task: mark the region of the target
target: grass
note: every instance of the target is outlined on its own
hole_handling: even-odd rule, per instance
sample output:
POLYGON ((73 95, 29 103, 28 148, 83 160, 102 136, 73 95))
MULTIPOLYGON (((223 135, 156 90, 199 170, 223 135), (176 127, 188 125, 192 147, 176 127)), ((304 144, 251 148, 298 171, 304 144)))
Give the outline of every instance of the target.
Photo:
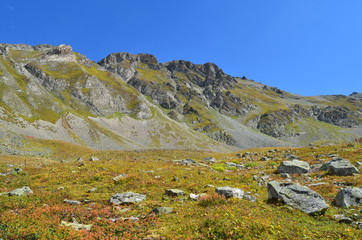
MULTIPOLYGON (((29 143, 35 147, 52 149, 51 159, 66 159, 70 162, 62 162, 41 158, 33 158, 17 156, 4 156, 0 158, 0 172, 7 171, 9 163, 24 169, 24 174, 16 175, 0 176, 0 192, 8 191, 27 184, 35 193, 27 197, 14 197, 0 196, 0 236, 6 239, 133 239, 141 239, 145 237, 164 239, 359 239, 360 231, 350 225, 339 223, 333 219, 333 214, 361 211, 361 206, 349 210, 330 207, 324 215, 310 216, 299 211, 280 204, 267 204, 267 190, 252 179, 254 175, 259 175, 261 171, 271 176, 271 180, 281 180, 280 176, 273 174, 276 166, 268 161, 260 161, 261 156, 270 156, 272 162, 280 163, 286 151, 297 155, 311 164, 316 163, 315 154, 337 153, 342 157, 346 157, 353 163, 362 159, 362 145, 348 145, 320 146, 316 149, 306 148, 297 148, 291 149, 281 148, 269 153, 270 148, 245 150, 237 153, 254 152, 249 159, 236 159, 236 153, 215 153, 200 151, 162 150, 134 151, 97 151, 59 141, 32 139, 29 143), (212 166, 226 166, 225 162, 236 162, 248 165, 247 170, 227 169, 220 171, 212 171, 204 167, 176 165, 172 160, 190 158, 198 162, 209 156, 214 157, 220 162, 212 166), (109 205, 109 198, 116 192, 131 191, 146 194, 148 199, 139 204, 117 207, 109 205), (256 203, 238 199, 227 199, 215 194, 214 188, 210 184, 216 186, 226 186, 237 187, 258 197, 256 203), (194 201, 184 197, 167 197, 163 192, 169 188, 179 188, 188 193, 207 193, 200 200, 194 201), (91 231, 77 231, 60 225, 60 221, 71 221, 75 218, 79 223, 93 224, 91 231), (159 206, 174 207, 174 212, 167 215, 155 216, 147 214, 154 208, 159 206), (63 202, 64 198, 76 200, 89 199, 93 202, 77 205, 68 205, 63 202), (109 218, 130 217, 141 216, 139 222, 121 221, 112 222, 109 218), (116 184, 112 178, 123 173, 128 175, 116 184), (92 156, 98 157, 100 161, 92 162, 86 160, 92 156), (79 157, 84 157, 84 165, 74 161, 79 157), (86 192, 93 187, 98 189, 94 192, 86 192)), ((325 175, 318 173, 311 173, 307 175, 293 175, 293 182, 312 183, 318 177, 327 184, 312 188, 330 202, 339 190, 333 182, 352 182, 353 186, 361 186, 362 180, 359 176, 342 177, 325 175)))

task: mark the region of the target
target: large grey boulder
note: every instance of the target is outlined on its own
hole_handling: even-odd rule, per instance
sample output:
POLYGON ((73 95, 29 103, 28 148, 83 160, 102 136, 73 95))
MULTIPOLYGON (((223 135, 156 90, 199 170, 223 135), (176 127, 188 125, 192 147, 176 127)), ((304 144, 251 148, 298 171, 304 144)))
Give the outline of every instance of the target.
POLYGON ((310 169, 310 167, 308 163, 304 161, 296 160, 297 159, 290 161, 283 161, 280 165, 277 170, 278 173, 285 173, 292 174, 303 173, 307 173, 310 169))
POLYGON ((239 198, 243 198, 244 193, 241 189, 237 188, 227 187, 229 186, 223 186, 225 187, 220 187, 216 188, 216 193, 217 193, 226 197, 227 198, 233 198, 231 197, 239 198))
POLYGON ((335 205, 339 207, 346 207, 362 205, 362 188, 344 188, 346 189, 341 189, 336 196, 334 200, 335 205))
POLYGON ((353 175, 355 173, 359 173, 359 170, 348 161, 348 160, 340 158, 337 158, 337 159, 329 161, 329 162, 323 164, 320 170, 324 171, 328 171, 329 175, 345 176, 353 175))
POLYGON ((146 195, 136 193, 132 192, 126 192, 124 193, 118 193, 112 196, 110 200, 110 203, 117 205, 124 204, 131 204, 138 203, 146 199, 146 195))
POLYGON ((7 195, 12 196, 20 196, 33 194, 33 192, 29 187, 25 186, 24 187, 16 189, 7 193, 7 195))
POLYGON ((267 183, 268 193, 268 200, 281 200, 285 204, 309 214, 325 211, 329 206, 325 201, 319 194, 312 190, 307 187, 292 183, 281 183, 274 181, 267 183))

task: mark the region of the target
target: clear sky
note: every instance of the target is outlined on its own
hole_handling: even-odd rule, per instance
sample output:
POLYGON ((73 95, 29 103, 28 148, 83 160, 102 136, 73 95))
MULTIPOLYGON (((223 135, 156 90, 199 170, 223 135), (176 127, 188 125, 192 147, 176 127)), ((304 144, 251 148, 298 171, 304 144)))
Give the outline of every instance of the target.
POLYGON ((303 95, 346 94, 362 91, 362 0, 99 0, 95 1, 71 0, 54 1, 36 0, 0 0, 0 42, 9 43, 24 43, 33 45, 45 43, 57 45, 63 43, 71 45, 75 51, 82 53, 94 61, 98 61, 113 52, 148 53, 154 54, 160 62, 183 59, 198 63, 213 62, 220 66, 227 73, 234 76, 245 76, 258 82, 277 87, 284 90, 303 95))

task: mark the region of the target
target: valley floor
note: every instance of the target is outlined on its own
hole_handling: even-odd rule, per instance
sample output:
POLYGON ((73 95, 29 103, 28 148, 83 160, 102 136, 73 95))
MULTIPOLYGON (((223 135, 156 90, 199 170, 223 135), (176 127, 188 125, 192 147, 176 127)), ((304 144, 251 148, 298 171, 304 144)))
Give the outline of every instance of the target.
POLYGON ((344 176, 332 176, 323 171, 312 171, 306 174, 292 174, 287 178, 283 178, 275 172, 280 163, 286 160, 285 155, 290 154, 296 155, 311 165, 329 161, 332 156, 339 156, 347 159, 356 166, 362 161, 362 144, 348 144, 299 148, 265 148, 253 149, 232 153, 220 153, 200 151, 166 150, 126 151, 99 151, 55 141, 46 141, 46 146, 51 150, 48 157, 0 156, 0 197, 0 239, 360 239, 362 235, 361 225, 342 223, 335 219, 335 215, 342 214, 353 218, 355 222, 361 222, 362 214, 362 205, 348 208, 338 208, 331 204, 339 189, 345 187, 362 187, 362 175, 344 176), (283 204, 269 202, 266 182, 274 181, 299 183, 319 193, 331 207, 324 213, 312 216, 283 204), (110 199, 115 193, 132 192, 146 195, 146 199, 135 204, 115 205, 110 203, 110 199), (239 188, 251 196, 256 197, 256 201, 234 198, 226 198, 215 193, 215 188, 223 186, 239 188), (19 196, 10 196, 9 191, 28 186, 34 194, 19 196), (186 195, 172 196, 166 194, 166 189, 181 189, 186 195), (153 209, 167 207, 168 214, 154 214, 153 209), (196 200, 190 199, 190 194, 203 194, 196 200))

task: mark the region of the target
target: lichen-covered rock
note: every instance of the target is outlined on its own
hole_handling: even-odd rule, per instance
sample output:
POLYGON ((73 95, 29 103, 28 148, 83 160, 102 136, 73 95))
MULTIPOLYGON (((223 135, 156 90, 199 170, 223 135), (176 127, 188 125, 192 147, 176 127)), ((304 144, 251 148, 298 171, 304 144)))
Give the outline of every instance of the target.
POLYGON ((81 224, 74 222, 72 223, 64 221, 61 221, 61 226, 65 226, 70 227, 76 230, 86 230, 90 231, 93 225, 91 224, 87 225, 85 224, 81 224))
POLYGON ((335 205, 339 207, 344 207, 357 206, 362 205, 362 188, 344 188, 346 189, 341 189, 336 196, 334 200, 335 205))
POLYGON ((303 173, 307 173, 310 169, 310 167, 308 163, 304 161, 297 160, 293 160, 291 161, 283 161, 278 168, 278 173, 285 173, 292 174, 303 173))
POLYGON ((227 198, 231 198, 233 197, 242 199, 244 195, 244 193, 241 189, 237 188, 227 187, 229 186, 225 186, 223 187, 217 187, 216 189, 216 193, 218 193, 218 194, 226 197, 227 198))
POLYGON ((319 194, 312 190, 307 187, 292 183, 281 183, 274 181, 267 183, 268 191, 268 200, 279 200, 288 205, 292 207, 300 210, 306 213, 311 214, 318 212, 324 212, 329 206, 325 201, 319 194))
POLYGON ((146 195, 132 192, 126 192, 122 193, 118 193, 112 196, 110 200, 110 203, 117 205, 124 204, 131 204, 138 203, 146 199, 146 195))

